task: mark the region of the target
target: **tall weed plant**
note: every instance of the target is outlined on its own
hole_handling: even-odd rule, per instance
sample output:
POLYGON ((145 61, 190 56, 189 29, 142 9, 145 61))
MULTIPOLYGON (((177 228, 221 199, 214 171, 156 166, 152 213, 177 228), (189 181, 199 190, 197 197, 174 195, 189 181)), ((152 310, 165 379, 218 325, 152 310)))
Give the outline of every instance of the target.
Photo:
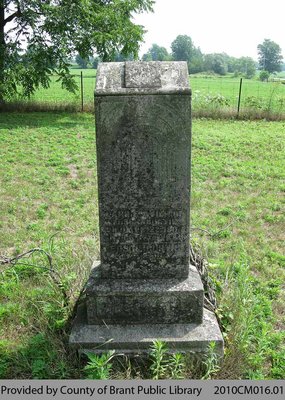
POLYGON ((251 274, 247 260, 244 257, 240 262, 234 265, 228 273, 225 283, 220 307, 218 313, 221 323, 223 327, 226 346, 225 362, 222 370, 222 374, 237 375, 245 379, 254 379, 277 378, 281 375, 282 361, 280 363, 280 354, 284 354, 284 346, 281 341, 285 338, 284 333, 274 331, 274 319, 272 307, 272 301, 256 277, 251 274))
POLYGON ((181 379, 185 378, 185 356, 181 353, 176 353, 170 354, 167 346, 165 342, 159 340, 155 340, 152 345, 150 351, 150 355, 151 363, 150 368, 151 374, 151 378, 155 380, 162 379, 181 379))

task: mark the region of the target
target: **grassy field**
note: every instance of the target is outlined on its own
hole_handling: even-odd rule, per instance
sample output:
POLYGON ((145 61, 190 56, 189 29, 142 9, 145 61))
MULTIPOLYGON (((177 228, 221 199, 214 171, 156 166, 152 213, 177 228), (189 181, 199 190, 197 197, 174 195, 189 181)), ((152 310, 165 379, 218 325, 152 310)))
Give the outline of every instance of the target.
MULTIPOLYGON (((201 112, 213 114, 216 110, 227 110, 235 114, 237 110, 240 80, 241 79, 230 76, 225 77, 192 75, 190 78, 190 83, 193 93, 193 111, 202 117, 201 112)), ((254 111, 258 113, 274 112, 275 115, 285 115, 285 85, 278 82, 261 82, 256 79, 243 79, 241 102, 241 113, 251 114, 254 111)), ((72 94, 61 88, 56 76, 51 76, 51 85, 49 89, 39 89, 31 99, 32 102, 38 102, 58 106, 69 105, 71 109, 81 109, 81 94, 79 89, 76 94, 72 94)), ((72 72, 80 90, 80 73, 83 72, 84 104, 85 110, 93 110, 93 96, 95 84, 96 70, 88 69, 83 70, 73 69, 72 72)))
MULTIPOLYGON (((56 281, 50 276, 48 259, 44 253, 34 252, 29 259, 22 258, 14 267, 0 266, 2 277, 0 285, 0 378, 85 378, 84 365, 68 350, 67 341, 72 308, 88 275, 92 260, 99 257, 96 163, 93 115, 88 114, 42 113, 1 113, 0 118, 0 148, 1 164, 0 189, 0 254, 9 258, 31 249, 40 248, 52 255, 51 265, 59 274, 56 281)), ((229 379, 248 378, 252 379, 285 378, 284 312, 285 244, 285 122, 212 121, 195 119, 193 123, 192 189, 191 212, 191 236, 193 247, 207 259, 209 271, 219 302, 217 313, 221 322, 226 343, 225 361, 221 369, 211 376, 229 379)), ((142 372, 139 367, 117 364, 115 358, 111 376, 123 378, 152 377, 149 370, 142 372)), ((202 372, 186 366, 183 377, 201 377, 202 372)))

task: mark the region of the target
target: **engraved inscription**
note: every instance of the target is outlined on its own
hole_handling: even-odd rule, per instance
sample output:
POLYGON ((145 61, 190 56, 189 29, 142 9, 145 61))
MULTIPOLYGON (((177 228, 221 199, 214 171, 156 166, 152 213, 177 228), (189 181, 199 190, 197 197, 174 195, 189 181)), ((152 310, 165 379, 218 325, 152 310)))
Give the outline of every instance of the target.
POLYGON ((102 272, 102 276, 145 278, 151 274, 157 277, 184 276, 188 273, 189 251, 190 141, 190 123, 188 128, 187 99, 179 96, 133 96, 120 98, 116 97, 101 101, 97 110, 98 116, 104 115, 97 141, 98 148, 99 188, 100 231, 102 272), (180 106, 185 101, 185 107, 180 106), (106 119, 106 115, 113 117, 106 119))
POLYGON ((144 63, 144 68, 141 68, 141 62, 126 62, 125 71, 125 86, 128 88, 161 88, 161 70, 159 64, 144 63))
POLYGON ((108 240, 109 243, 118 243, 123 244, 132 243, 136 238, 140 240, 145 237, 149 241, 158 240, 166 242, 168 241, 183 240, 184 236, 187 232, 183 223, 183 215, 181 210, 147 210, 140 210, 136 212, 124 209, 119 209, 106 214, 104 225, 104 238, 108 240))
POLYGON ((141 255, 138 259, 139 263, 142 257, 149 257, 157 262, 163 258, 182 257, 187 253, 187 239, 188 231, 183 210, 169 209, 145 209, 133 210, 121 208, 114 209, 109 212, 104 213, 104 219, 102 231, 103 242, 106 244, 104 253, 109 255, 109 263, 113 260, 117 263, 119 259, 129 259, 141 255))

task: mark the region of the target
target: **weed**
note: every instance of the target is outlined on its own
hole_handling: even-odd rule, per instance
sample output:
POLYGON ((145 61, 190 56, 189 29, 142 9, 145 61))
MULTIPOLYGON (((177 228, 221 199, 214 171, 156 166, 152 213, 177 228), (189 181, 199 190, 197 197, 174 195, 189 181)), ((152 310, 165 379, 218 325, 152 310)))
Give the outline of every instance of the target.
POLYGON ((186 367, 185 356, 181 353, 175 353, 173 354, 172 354, 169 360, 170 372, 170 378, 173 379, 185 379, 185 375, 186 373, 185 371, 186 367))
POLYGON ((68 363, 64 349, 58 346, 58 339, 55 337, 49 337, 42 334, 36 334, 16 349, 13 343, 0 341, 0 376, 2 379, 6 379, 12 375, 16 378, 35 379, 61 379, 68 376, 72 376, 72 370, 76 364, 73 359, 74 365, 73 367, 71 363, 71 358, 68 363))
POLYGON ((271 251, 266 254, 267 256, 271 261, 276 263, 282 267, 285 267, 285 255, 281 254, 277 252, 276 252, 271 251))
POLYGON ((152 378, 156 380, 161 379, 166 379, 168 368, 168 360, 166 356, 168 349, 165 343, 159 340, 155 340, 151 346, 150 355, 152 362, 150 368, 150 369, 152 373, 152 378))
POLYGON ((88 352, 84 353, 87 355, 89 361, 88 362, 86 366, 84 367, 84 371, 87 379, 98 379, 105 380, 110 378, 110 373, 112 366, 112 365, 111 361, 114 356, 115 352, 113 351, 109 351, 109 352, 99 355, 92 353, 88 352))
POLYGON ((281 343, 277 346, 273 345, 275 334, 273 328, 274 318, 272 312, 272 301, 267 293, 259 288, 258 280, 251 275, 248 264, 243 259, 243 263, 235 264, 231 272, 228 274, 227 281, 221 303, 224 304, 224 308, 219 310, 221 322, 226 333, 225 337, 228 349, 225 361, 226 368, 229 370, 242 368, 240 364, 236 361, 238 356, 243 365, 243 372, 241 377, 248 379, 263 379, 267 376, 271 376, 275 373, 270 368, 270 360, 279 354, 281 343), (235 366, 230 364, 235 362, 235 366))
POLYGON ((232 212, 231 208, 227 207, 225 207, 223 208, 216 213, 224 216, 228 216, 232 214, 232 212))
POLYGON ((245 106, 246 106, 251 109, 260 110, 264 109, 264 100, 255 96, 249 96, 245 98, 244 102, 245 106))
POLYGON ((181 379, 185 378, 185 373, 186 367, 185 356, 181 353, 175 353, 169 354, 169 350, 165 342, 159 340, 155 340, 152 344, 150 351, 150 359, 151 361, 150 370, 152 373, 151 377, 155 380, 162 379, 181 379))
POLYGON ((203 363, 205 370, 205 371, 201 379, 205 380, 206 379, 211 379, 217 374, 220 369, 220 364, 219 366, 220 361, 219 357, 216 352, 216 346, 215 342, 211 342, 208 347, 208 351, 204 360, 203 363))
MULTIPOLYGON (((284 379, 285 375, 285 348, 283 347, 282 351, 278 352, 272 351, 271 360, 271 373, 272 379, 284 379)), ((282 342, 285 340, 284 333, 281 338, 280 338, 282 342)))

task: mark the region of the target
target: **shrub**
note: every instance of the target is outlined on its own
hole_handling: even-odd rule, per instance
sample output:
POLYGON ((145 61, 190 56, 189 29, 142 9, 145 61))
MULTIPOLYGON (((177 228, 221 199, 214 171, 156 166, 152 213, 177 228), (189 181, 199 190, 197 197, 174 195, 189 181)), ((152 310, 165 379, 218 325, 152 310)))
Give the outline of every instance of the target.
POLYGON ((268 81, 270 75, 268 71, 263 70, 263 71, 260 72, 259 77, 259 78, 262 82, 267 81, 268 81))

